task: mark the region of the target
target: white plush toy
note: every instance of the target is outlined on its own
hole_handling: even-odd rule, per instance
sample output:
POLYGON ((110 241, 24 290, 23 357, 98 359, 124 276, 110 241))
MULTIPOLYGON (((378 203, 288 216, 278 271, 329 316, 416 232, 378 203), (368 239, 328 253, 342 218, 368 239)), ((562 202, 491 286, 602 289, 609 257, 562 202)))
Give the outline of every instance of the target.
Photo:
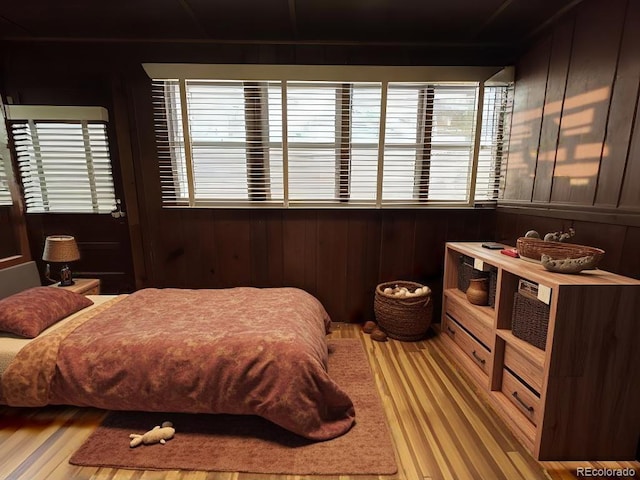
POLYGON ((158 443, 165 444, 167 439, 168 440, 174 437, 175 431, 171 422, 163 422, 161 426, 156 426, 151 430, 142 435, 136 434, 130 434, 129 438, 131 438, 130 447, 132 448, 142 444, 148 445, 158 443))

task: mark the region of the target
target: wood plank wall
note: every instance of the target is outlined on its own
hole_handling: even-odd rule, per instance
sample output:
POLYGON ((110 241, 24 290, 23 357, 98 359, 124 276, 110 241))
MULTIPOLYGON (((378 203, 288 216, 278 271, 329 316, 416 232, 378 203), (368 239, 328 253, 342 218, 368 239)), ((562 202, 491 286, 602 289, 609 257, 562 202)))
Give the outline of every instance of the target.
POLYGON ((517 64, 512 133, 504 195, 497 213, 496 239, 512 243, 531 228, 544 232, 560 230, 573 226, 577 232, 574 242, 604 248, 607 253, 602 267, 640 279, 640 128, 639 108, 640 88, 640 2, 629 0, 586 0, 567 18, 555 26, 550 33, 539 38, 517 64))
MULTIPOLYGON (((445 240, 489 240, 494 234, 494 212, 490 210, 384 210, 309 209, 299 210, 258 209, 173 210, 161 208, 149 78, 141 68, 141 62, 170 62, 425 65, 443 63, 442 52, 429 48, 385 48, 358 46, 167 44, 131 45, 119 44, 65 44, 27 43, 13 44, 6 49, 4 75, 5 94, 13 97, 15 103, 101 105, 108 108, 112 160, 117 179, 116 190, 135 225, 124 231, 107 215, 27 215, 32 257, 40 259, 45 236, 52 233, 76 234, 83 257, 74 270, 86 277, 95 273, 102 278, 105 292, 126 291, 134 284, 139 287, 229 287, 241 285, 302 287, 321 298, 335 321, 361 321, 372 317, 373 290, 379 282, 401 279, 425 282, 432 286, 437 307, 440 302, 440 287, 445 240)), ((444 59, 461 64, 484 64, 491 57, 471 50, 444 59)))
POLYGON ((20 254, 19 246, 16 241, 11 218, 11 206, 0 206, 0 258, 8 257, 20 254))
POLYGON ((433 289, 436 306, 440 305, 444 242, 450 240, 482 240, 493 237, 493 211, 453 210, 441 211, 429 210, 264 210, 176 209, 161 211, 158 218, 159 231, 165 232, 151 240, 153 259, 150 284, 161 287, 176 287, 187 288, 248 286, 267 287, 292 286, 305 289, 320 299, 333 319, 337 321, 358 322, 373 318, 373 296, 376 285, 384 281, 409 280, 427 284, 433 289))

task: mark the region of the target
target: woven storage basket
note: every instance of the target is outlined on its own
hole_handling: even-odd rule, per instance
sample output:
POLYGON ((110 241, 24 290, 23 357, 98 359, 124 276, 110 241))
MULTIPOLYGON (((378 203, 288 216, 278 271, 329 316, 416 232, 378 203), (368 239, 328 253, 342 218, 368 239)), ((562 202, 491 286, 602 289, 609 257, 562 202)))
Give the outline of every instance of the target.
POLYGON ((497 277, 498 271, 496 267, 491 267, 489 271, 489 283, 488 302, 489 306, 494 307, 495 305, 495 301, 497 285, 497 277))
POLYGON ((405 287, 410 291, 424 286, 418 283, 406 281, 393 281, 379 284, 375 291, 374 306, 375 316, 378 324, 387 334, 391 338, 403 341, 416 341, 422 339, 426 333, 432 321, 433 311, 433 303, 431 297, 431 292, 416 297, 398 297, 384 293, 384 288, 405 287))
POLYGON ((512 333, 517 337, 545 351, 547 336, 550 308, 547 304, 516 292, 514 295, 514 301, 512 317, 512 333))
POLYGON ((594 256, 594 264, 598 263, 604 255, 604 250, 592 247, 574 244, 550 241, 546 241, 533 238, 521 237, 517 239, 517 250, 520 257, 540 261, 542 254, 548 255, 553 259, 581 258, 587 256, 594 256))

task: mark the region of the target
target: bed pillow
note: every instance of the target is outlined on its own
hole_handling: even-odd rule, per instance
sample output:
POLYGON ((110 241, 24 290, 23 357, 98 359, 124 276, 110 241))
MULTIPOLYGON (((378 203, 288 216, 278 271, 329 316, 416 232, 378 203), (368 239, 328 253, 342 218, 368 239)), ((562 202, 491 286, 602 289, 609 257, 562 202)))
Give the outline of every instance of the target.
POLYGON ((60 320, 94 303, 84 296, 77 293, 59 288, 47 287, 35 287, 0 300, 0 330, 28 338, 34 338, 45 329, 60 320))

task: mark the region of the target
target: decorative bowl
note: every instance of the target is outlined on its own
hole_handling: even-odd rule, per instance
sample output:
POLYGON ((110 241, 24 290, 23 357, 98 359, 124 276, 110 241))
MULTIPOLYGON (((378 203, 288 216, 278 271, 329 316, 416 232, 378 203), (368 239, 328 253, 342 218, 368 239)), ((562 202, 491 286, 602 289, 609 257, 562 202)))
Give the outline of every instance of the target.
POLYGON ((522 258, 535 261, 541 261, 543 254, 549 256, 553 260, 576 259, 593 255, 594 259, 590 268, 594 268, 604 255, 605 251, 598 248, 575 244, 551 241, 545 241, 540 239, 519 237, 516 243, 518 253, 522 258))
POLYGON ((541 263, 544 267, 546 269, 553 272, 571 274, 579 273, 583 270, 595 269, 600 259, 594 255, 590 255, 577 258, 571 258, 555 259, 546 254, 542 254, 541 263))

